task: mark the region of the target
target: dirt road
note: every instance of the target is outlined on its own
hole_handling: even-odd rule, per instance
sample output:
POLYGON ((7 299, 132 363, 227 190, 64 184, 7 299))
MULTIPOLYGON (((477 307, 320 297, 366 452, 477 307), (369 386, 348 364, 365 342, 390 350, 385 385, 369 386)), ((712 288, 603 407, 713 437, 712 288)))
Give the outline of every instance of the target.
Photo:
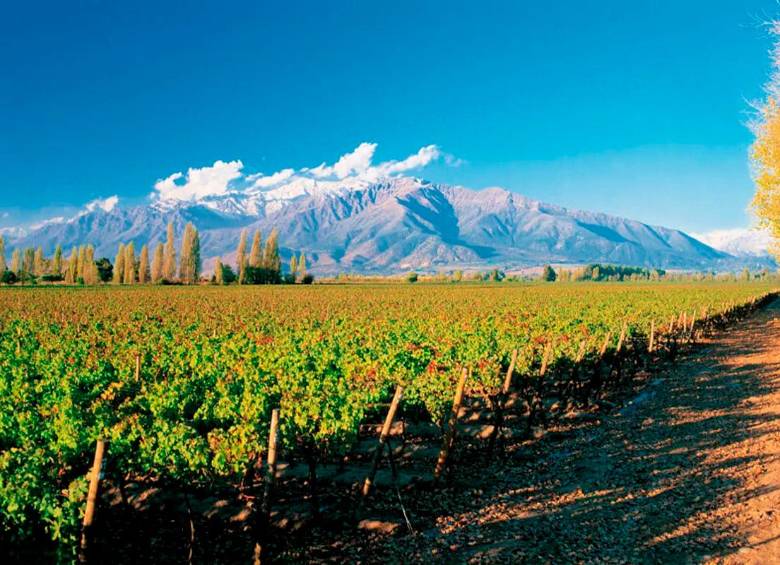
POLYGON ((486 462, 473 471, 473 481, 460 484, 455 495, 446 502, 447 510, 432 526, 414 537, 404 536, 370 542, 361 555, 384 560, 440 562, 663 563, 780 563, 780 348, 780 300, 687 355, 681 363, 658 374, 633 402, 605 417, 599 425, 586 426, 567 439, 531 450, 519 448, 504 462, 486 462))

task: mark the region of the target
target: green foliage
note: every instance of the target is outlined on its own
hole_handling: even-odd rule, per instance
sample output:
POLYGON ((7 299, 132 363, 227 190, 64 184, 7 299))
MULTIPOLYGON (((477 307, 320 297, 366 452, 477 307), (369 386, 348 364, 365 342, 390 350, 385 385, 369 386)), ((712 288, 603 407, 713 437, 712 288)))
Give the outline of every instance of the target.
POLYGON ((555 270, 549 265, 545 265, 542 272, 541 279, 546 282, 552 282, 556 281, 557 277, 555 270))
MULTIPOLYGON (((306 288, 141 288, 109 287, 85 289, 5 289, 0 295, 0 538, 30 539, 43 529, 67 559, 75 551, 85 499, 86 480, 96 439, 109 439, 108 458, 119 476, 151 477, 175 488, 235 488, 256 462, 266 441, 271 410, 280 408, 282 449, 320 459, 337 458, 353 447, 366 413, 378 402, 387 402, 398 384, 405 385, 404 404, 440 424, 450 408, 453 388, 464 366, 471 370, 466 394, 491 398, 499 392, 512 350, 518 350, 517 375, 534 375, 546 343, 552 344, 552 363, 573 359, 584 340, 591 356, 608 333, 615 337, 627 321, 630 334, 644 333, 682 311, 715 313, 763 294, 771 283, 712 283, 656 285, 500 285, 486 290, 478 285, 376 286, 319 285, 306 288), (134 378, 135 354, 142 356, 140 380, 134 378)), ((233 272, 223 266, 225 282, 233 272)))
POLYGON ((415 272, 410 272, 407 276, 406 278, 407 282, 412 283, 416 283, 418 280, 418 274, 415 272))

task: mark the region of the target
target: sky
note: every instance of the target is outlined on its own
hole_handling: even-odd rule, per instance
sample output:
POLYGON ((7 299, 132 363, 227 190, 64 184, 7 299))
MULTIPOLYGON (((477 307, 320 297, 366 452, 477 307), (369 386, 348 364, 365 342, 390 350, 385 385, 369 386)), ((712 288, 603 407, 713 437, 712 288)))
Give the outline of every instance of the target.
POLYGON ((747 226, 752 188, 748 163, 750 102, 760 98, 769 73, 771 38, 765 23, 780 12, 776 0, 711 1, 486 1, 176 2, 74 2, 8 2, 0 23, 0 226, 25 225, 93 206, 133 206, 167 194, 223 187, 237 177, 251 182, 292 168, 338 175, 337 162, 357 174, 387 171, 478 188, 498 186, 562 206, 601 211, 695 232, 747 226))

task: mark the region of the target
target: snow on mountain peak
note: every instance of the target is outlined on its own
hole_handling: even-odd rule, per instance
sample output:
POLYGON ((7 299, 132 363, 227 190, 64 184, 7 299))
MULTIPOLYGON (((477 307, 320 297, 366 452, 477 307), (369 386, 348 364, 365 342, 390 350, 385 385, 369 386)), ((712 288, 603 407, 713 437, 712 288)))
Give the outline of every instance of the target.
POLYGON ((690 233, 694 238, 714 248, 736 256, 765 256, 769 254, 768 250, 771 243, 771 234, 766 230, 754 228, 735 228, 731 229, 721 229, 703 233, 690 233))

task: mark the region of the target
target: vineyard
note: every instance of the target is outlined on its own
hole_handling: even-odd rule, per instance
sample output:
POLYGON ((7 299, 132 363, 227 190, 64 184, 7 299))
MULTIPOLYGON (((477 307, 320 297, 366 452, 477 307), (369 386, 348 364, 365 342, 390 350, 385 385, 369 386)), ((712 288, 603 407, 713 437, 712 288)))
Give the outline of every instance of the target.
MULTIPOLYGON (((308 484, 303 494, 317 514, 317 479, 328 465, 339 469, 361 463, 371 477, 385 451, 364 450, 367 430, 375 430, 368 445, 384 447, 397 416, 436 437, 433 461, 423 466, 432 481, 445 480, 455 460, 450 453, 469 410, 474 416, 470 432, 495 456, 512 430, 529 434, 575 409, 598 408, 608 394, 660 359, 674 358, 678 350, 750 311, 774 291, 772 282, 704 282, 682 283, 514 285, 466 284, 415 286, 176 287, 3 289, 0 293, 0 546, 7 551, 45 540, 63 562, 77 556, 90 483, 90 471, 99 439, 105 442, 102 492, 115 492, 125 505, 140 483, 192 497, 205 492, 227 493, 246 505, 259 547, 272 499, 270 492, 277 475, 289 491, 308 484), (267 472, 268 449, 285 462, 277 472, 267 472), (295 463, 306 470, 298 481, 295 463)), ((372 483, 361 479, 344 497, 355 501, 370 493, 372 483)))

